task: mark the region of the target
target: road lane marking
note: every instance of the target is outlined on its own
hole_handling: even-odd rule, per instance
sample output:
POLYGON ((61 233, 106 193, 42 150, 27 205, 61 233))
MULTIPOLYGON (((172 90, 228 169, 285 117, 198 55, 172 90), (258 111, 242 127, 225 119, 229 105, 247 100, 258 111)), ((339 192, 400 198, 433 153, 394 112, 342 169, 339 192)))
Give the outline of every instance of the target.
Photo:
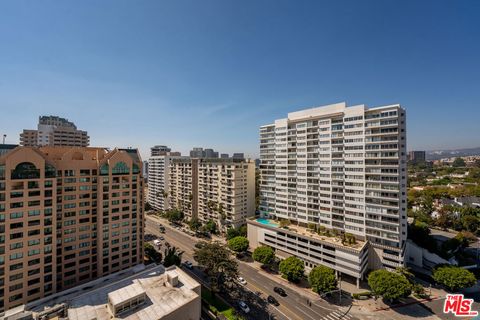
MULTIPOLYGON (((278 311, 278 312, 284 316, 288 319, 290 320, 291 318, 284 313, 278 308, 272 305, 271 306, 271 307, 278 311)), ((249 283, 251 286, 255 288, 255 289, 263 294, 265 294, 268 296, 269 294, 265 292, 261 289, 254 285, 250 283, 249 283)), ((283 306, 285 309, 289 311, 289 313, 292 313, 296 319, 302 320, 301 318, 297 318, 297 315, 290 310, 290 309, 285 306, 283 306)), ((246 287, 246 289, 255 294, 250 288, 246 287)))

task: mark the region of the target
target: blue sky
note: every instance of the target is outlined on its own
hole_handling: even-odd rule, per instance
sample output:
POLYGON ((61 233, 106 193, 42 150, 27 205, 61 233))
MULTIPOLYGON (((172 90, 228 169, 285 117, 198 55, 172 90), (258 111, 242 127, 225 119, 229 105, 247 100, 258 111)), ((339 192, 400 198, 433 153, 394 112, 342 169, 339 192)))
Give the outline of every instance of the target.
POLYGON ((0 0, 0 133, 7 133, 7 142, 16 143, 22 128, 34 128, 39 115, 52 114, 67 117, 89 133, 94 146, 136 146, 145 157, 151 144, 166 144, 184 153, 194 146, 209 146, 224 152, 242 152, 254 156, 258 155, 258 127, 299 109, 343 101, 350 105, 361 104, 372 106, 400 103, 408 110, 408 149, 421 149, 478 147, 480 107, 480 0, 449 1, 433 0, 413 1, 292 1, 275 0, 133 1, 47 1, 0 0))

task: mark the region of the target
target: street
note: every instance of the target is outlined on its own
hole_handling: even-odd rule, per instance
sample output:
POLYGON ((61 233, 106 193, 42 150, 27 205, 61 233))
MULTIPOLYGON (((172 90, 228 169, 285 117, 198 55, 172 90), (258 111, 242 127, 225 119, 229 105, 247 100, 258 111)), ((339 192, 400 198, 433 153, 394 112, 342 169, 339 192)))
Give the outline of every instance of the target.
MULTIPOLYGON (((296 291, 273 280, 245 262, 239 261, 239 274, 248 282, 243 291, 242 286, 237 290, 231 290, 226 298, 233 306, 237 306, 235 302, 241 299, 245 301, 252 310, 249 314, 244 316, 249 319, 269 319, 268 313, 274 314, 275 319, 308 320, 316 320, 323 319, 327 320, 344 319, 355 319, 349 314, 345 314, 346 308, 330 304, 319 298, 313 300, 311 296, 303 295, 300 290, 296 291), (266 302, 267 295, 272 295, 279 301, 280 305, 276 307, 266 302), (272 290, 275 286, 283 288, 287 292, 287 297, 281 297, 272 290)), ((194 246, 199 240, 173 228, 164 220, 159 220, 158 218, 147 215, 145 234, 152 234, 158 236, 162 235, 169 244, 178 248, 184 252, 182 261, 191 261, 195 267, 196 265, 193 256, 194 246), (159 230, 159 223, 166 227, 166 233, 162 234, 159 230)), ((197 279, 206 280, 203 274, 199 269, 194 267, 192 270, 185 269, 194 275, 197 279)), ((163 247, 161 251, 163 254, 163 247)))

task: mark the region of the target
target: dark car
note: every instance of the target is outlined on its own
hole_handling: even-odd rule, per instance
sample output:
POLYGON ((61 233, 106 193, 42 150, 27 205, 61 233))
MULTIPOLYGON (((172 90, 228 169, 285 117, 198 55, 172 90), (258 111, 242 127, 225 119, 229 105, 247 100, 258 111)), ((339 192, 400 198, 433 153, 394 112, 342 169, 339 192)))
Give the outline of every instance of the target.
POLYGON ((287 296, 287 294, 284 289, 283 289, 279 287, 274 287, 274 291, 278 294, 283 297, 287 296))
POLYGON ((279 302, 272 296, 270 294, 267 298, 267 301, 271 304, 275 306, 279 306, 279 302))

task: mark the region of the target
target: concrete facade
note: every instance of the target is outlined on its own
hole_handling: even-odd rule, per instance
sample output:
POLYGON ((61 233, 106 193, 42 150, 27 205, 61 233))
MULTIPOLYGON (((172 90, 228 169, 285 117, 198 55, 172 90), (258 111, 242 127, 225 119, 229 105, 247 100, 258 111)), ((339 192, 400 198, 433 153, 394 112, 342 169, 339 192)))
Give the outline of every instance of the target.
POLYGON ((1 286, 0 310, 5 310, 66 289, 101 276, 124 269, 143 262, 143 195, 142 162, 136 149, 117 149, 110 151, 100 148, 56 147, 44 147, 40 148, 18 147, 0 158, 0 274, 1 286))
POLYGON ((241 159, 204 158, 204 159, 177 158, 172 160, 170 166, 170 186, 168 195, 171 208, 177 208, 182 210, 187 218, 197 217, 200 221, 204 223, 212 219, 216 222, 218 227, 223 231, 229 226, 238 227, 246 223, 246 219, 255 214, 255 166, 253 161, 241 159))
POLYGON ((368 242, 369 267, 373 269, 384 268, 393 269, 404 264, 404 254, 407 228, 406 195, 406 111, 398 105, 370 108, 363 105, 347 107, 345 103, 330 105, 289 113, 288 117, 260 127, 260 212, 263 217, 288 220, 295 224, 306 226, 312 224, 343 234, 350 233, 359 240, 368 242))
POLYGON ((31 130, 25 129, 20 135, 20 144, 23 146, 37 147, 44 146, 66 146, 87 147, 89 144, 89 137, 86 131, 78 130, 74 123, 69 121, 66 119, 55 116, 41 116, 36 130, 31 130))

